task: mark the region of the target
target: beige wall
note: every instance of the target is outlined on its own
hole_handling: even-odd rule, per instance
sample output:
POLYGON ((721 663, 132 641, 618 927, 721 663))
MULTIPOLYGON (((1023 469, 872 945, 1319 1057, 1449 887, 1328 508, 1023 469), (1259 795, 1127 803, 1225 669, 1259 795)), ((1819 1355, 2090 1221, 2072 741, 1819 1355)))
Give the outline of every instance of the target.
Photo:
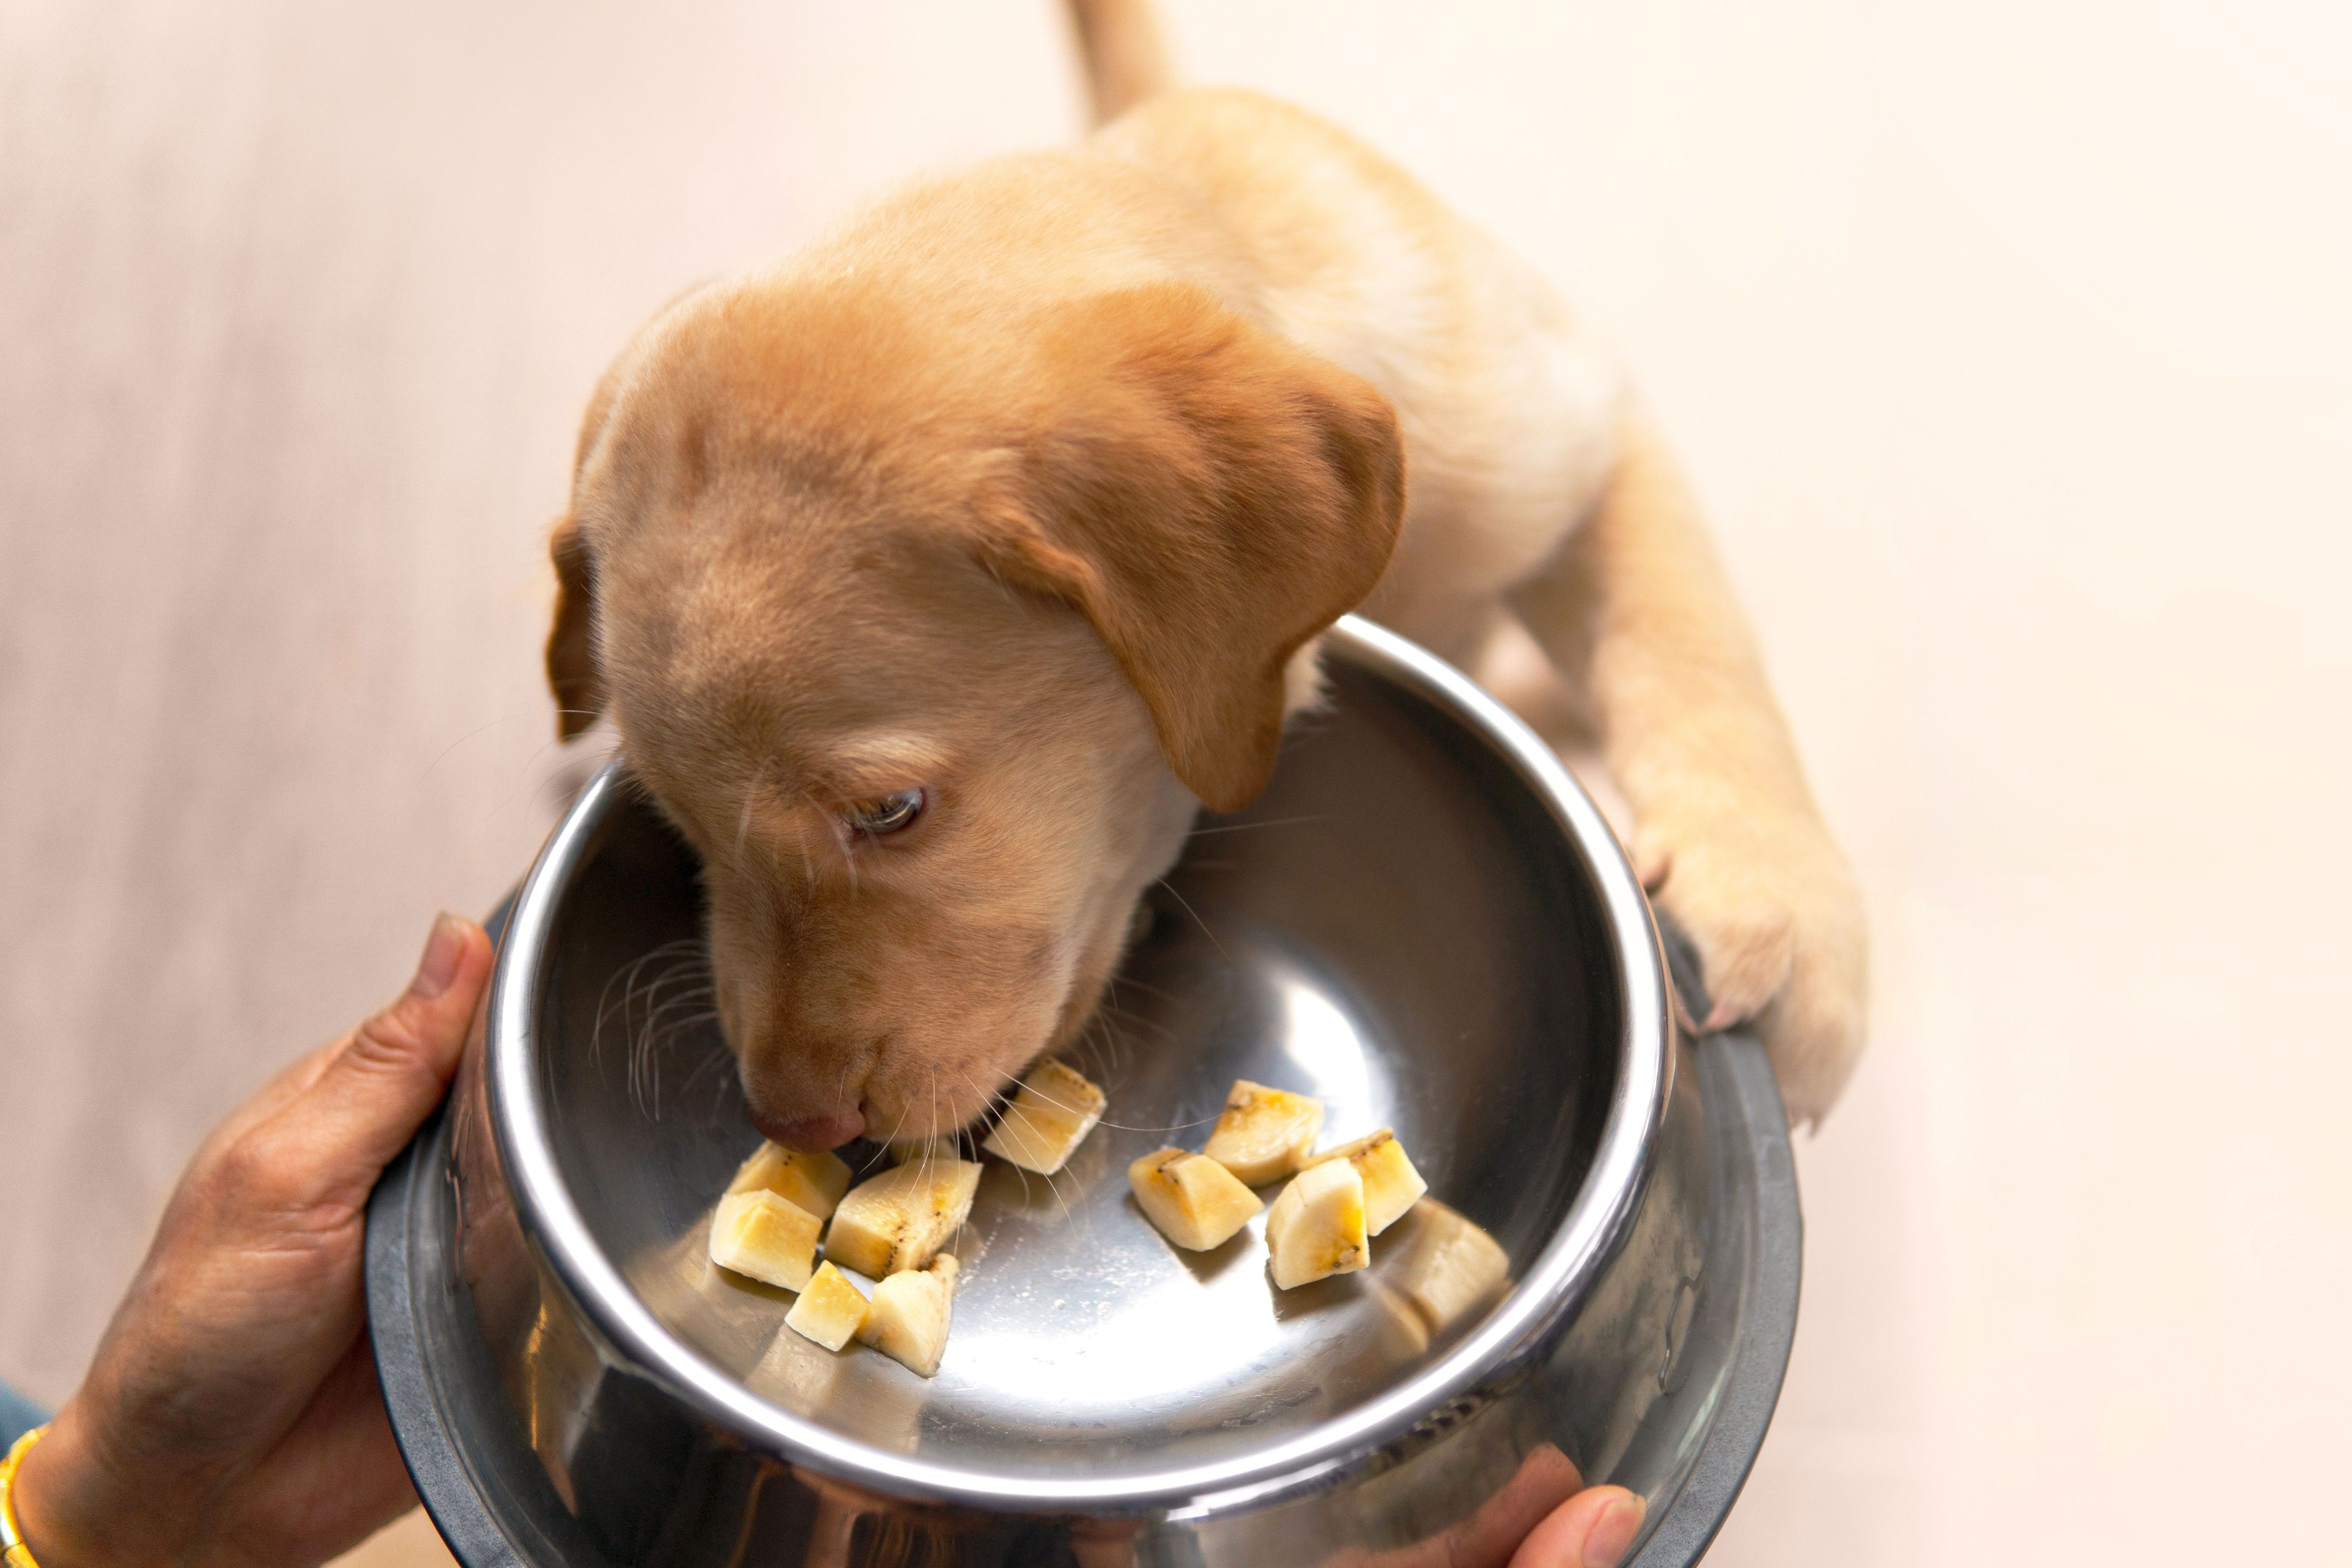
MULTIPOLYGON (((1257 83, 1325 109, 1393 151, 1548 267, 1628 354, 1687 453, 1758 621, 1828 808, 1864 871, 1880 944, 1876 1044, 1845 1106, 1801 1155, 1810 1224, 1806 1312, 1779 1426, 1715 1561, 1731 1565, 2345 1560, 2321 1498, 2341 1482, 2352 1270, 2351 1076, 2340 980, 2352 948, 2352 12, 2315 0, 1869 5, 1854 0, 1487 5, 1163 0, 1195 78, 1257 83)), ((788 246, 857 194, 914 169, 1070 134, 1077 109, 1057 19, 1043 0, 833 6, 19 3, 0 12, 0 1079, 11 1150, 0 1372, 53 1398, 68 1389, 176 1167, 203 1127, 297 1046, 338 1028, 397 980, 435 904, 483 908, 528 858, 557 789, 534 663, 544 592, 538 534, 561 500, 572 420, 594 372, 630 326, 681 284, 788 246)))

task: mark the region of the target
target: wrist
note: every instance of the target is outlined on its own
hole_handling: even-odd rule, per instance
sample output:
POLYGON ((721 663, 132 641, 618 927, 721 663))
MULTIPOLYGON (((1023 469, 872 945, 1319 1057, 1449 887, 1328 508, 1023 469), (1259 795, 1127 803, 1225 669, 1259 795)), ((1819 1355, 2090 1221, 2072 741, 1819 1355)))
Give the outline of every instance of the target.
POLYGON ((8 1568, 37 1568, 19 1526, 15 1502, 16 1479, 26 1453, 46 1435, 46 1425, 27 1429, 13 1439, 4 1458, 0 1458, 0 1561, 8 1568))
POLYGON ((161 1559, 138 1550, 138 1543, 123 1537, 125 1530, 136 1530, 145 1511, 138 1500, 116 1497, 102 1470, 90 1458, 75 1406, 69 1404, 22 1456, 10 1493, 16 1521, 24 1544, 40 1568, 81 1568, 100 1563, 126 1568, 161 1559))
POLYGON ((19 1541, 40 1568, 68 1568, 84 1554, 59 1507, 61 1487, 71 1490, 73 1464, 61 1420, 53 1420, 22 1454, 9 1487, 9 1506, 19 1541))

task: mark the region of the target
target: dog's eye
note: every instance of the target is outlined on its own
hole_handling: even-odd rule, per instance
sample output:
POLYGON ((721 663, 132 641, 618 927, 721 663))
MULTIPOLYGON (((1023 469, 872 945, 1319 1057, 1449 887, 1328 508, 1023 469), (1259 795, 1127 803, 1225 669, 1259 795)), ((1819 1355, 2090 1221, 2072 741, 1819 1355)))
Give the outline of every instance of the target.
POLYGON ((844 813, 850 825, 857 831, 878 837, 900 831, 911 825, 921 812, 925 802, 924 791, 919 789, 909 789, 874 799, 853 802, 844 813))

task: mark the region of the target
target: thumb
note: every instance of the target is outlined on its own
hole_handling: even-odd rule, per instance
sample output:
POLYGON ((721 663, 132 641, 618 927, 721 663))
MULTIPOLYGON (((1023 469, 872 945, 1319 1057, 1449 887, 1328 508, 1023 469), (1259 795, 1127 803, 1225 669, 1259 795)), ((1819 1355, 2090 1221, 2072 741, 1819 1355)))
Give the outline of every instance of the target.
POLYGON ((1647 1510, 1643 1498, 1617 1486, 1595 1486, 1580 1492, 1558 1508, 1531 1532, 1510 1562, 1510 1568, 1617 1568, 1643 1523, 1647 1510))
POLYGON ((341 1045, 305 1096, 305 1118, 322 1147, 335 1150, 339 1176, 370 1184, 441 1101, 456 1069, 487 985, 493 960, 492 944, 478 924, 444 913, 435 923, 409 987, 398 998, 360 1025, 341 1045))

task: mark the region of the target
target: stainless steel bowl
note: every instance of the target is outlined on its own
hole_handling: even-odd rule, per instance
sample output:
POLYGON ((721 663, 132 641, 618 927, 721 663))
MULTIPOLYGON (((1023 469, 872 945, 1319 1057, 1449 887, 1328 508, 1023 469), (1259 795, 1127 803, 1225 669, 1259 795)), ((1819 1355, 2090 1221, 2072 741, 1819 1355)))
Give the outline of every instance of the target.
POLYGON ((470 1047, 451 1108, 386 1180, 371 1216, 371 1316, 394 1422, 425 1500, 468 1565, 1296 1562, 1404 1546, 1556 1484, 1549 1448, 1654 1500, 1646 1562, 1691 1561, 1722 1517, 1768 1418, 1793 1321, 1795 1205, 1776 1099, 1752 1045, 1676 1046, 1658 938, 1639 889, 1599 812, 1537 739, 1452 668, 1373 625, 1349 620, 1329 640, 1334 706, 1287 743, 1273 787, 1247 813, 1202 823, 1082 1054, 1111 1097, 1109 1118, 1053 1183, 992 1163, 960 1252, 967 1265, 946 1363, 929 1382, 874 1354, 835 1356, 778 1328, 791 1298, 717 1273, 703 1255, 709 1207, 755 1138, 708 1006, 694 860, 614 769, 599 776, 556 831, 511 906, 485 1031, 470 1047), (1196 1144, 1236 1075, 1307 1090, 1325 1099, 1333 1138, 1394 1124, 1438 1196, 1489 1229, 1511 1256, 1513 1286, 1491 1309, 1433 1339, 1394 1309, 1375 1269, 1286 1294, 1268 1287, 1258 1227, 1206 1256, 1167 1248, 1126 1196, 1127 1162, 1167 1142, 1196 1144), (1677 1526, 1676 1511, 1694 1484, 1719 1494, 1677 1526))

